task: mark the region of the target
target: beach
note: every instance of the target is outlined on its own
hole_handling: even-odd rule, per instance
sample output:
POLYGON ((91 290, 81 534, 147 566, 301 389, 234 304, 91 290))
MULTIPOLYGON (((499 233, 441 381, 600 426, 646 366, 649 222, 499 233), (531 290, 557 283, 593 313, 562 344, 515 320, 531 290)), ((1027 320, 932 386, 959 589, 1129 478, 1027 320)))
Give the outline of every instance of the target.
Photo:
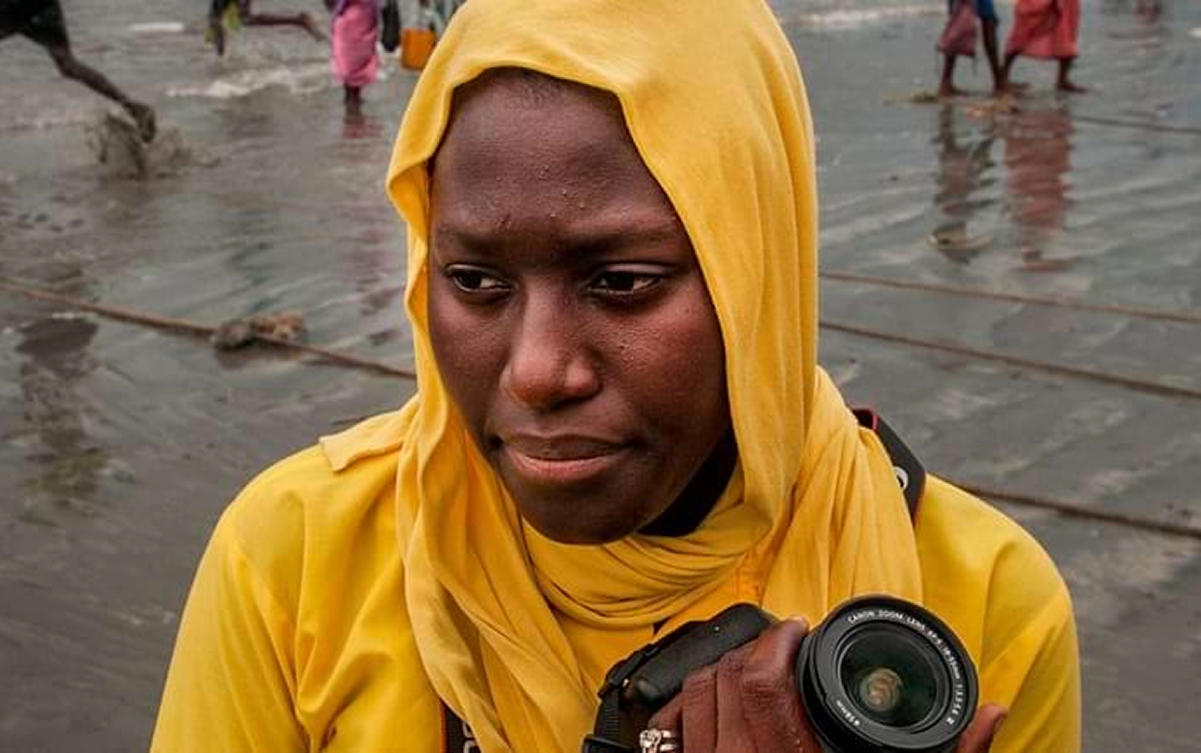
MULTIPOLYGON (((1052 93, 1054 65, 1021 60, 1014 71, 1031 89, 1014 104, 995 105, 986 63, 959 62, 957 83, 975 94, 950 103, 929 101, 940 71, 933 46, 946 14, 942 0, 772 0, 804 71, 817 133, 821 218, 821 360, 852 403, 876 408, 938 476, 984 491, 1036 536, 1059 566, 1073 594, 1081 639, 1086 751, 1201 751, 1190 700, 1201 685, 1201 533, 1201 452, 1201 5, 1187 0, 1086 0, 1075 79, 1094 91, 1069 98, 1052 93), (1050 511, 1046 502, 1082 508, 1084 516, 1050 511)), ((306 342, 403 369, 413 357, 404 311, 405 231, 382 190, 392 139, 417 75, 386 59, 381 80, 365 90, 364 121, 346 122, 325 46, 294 29, 242 29, 219 60, 203 42, 203 6, 174 0, 143 6, 110 0, 65 1, 75 52, 157 111, 166 151, 137 179, 120 160, 98 161, 108 103, 58 75, 43 51, 21 38, 0 43, 0 280, 92 303, 203 324, 291 309, 304 316, 306 342)), ((398 408, 414 390, 411 381, 271 347, 218 352, 202 337, 114 320, 64 304, 41 302, 0 289, 0 699, 0 749, 127 751, 146 747, 187 587, 209 533, 231 496, 269 464, 367 416, 398 408)), ((260 0, 256 10, 322 10, 260 0)), ((1002 43, 1014 8, 1000 1, 1002 43)))

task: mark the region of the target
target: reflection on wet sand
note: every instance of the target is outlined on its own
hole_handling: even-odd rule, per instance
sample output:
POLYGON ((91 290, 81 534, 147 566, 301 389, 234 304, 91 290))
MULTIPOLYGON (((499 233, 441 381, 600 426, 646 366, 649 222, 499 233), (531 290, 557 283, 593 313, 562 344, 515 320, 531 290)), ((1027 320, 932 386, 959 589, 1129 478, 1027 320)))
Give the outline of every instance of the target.
POLYGON ((996 181, 987 174, 996 165, 990 154, 995 138, 991 125, 980 134, 965 142, 961 140, 957 130, 957 109, 948 102, 939 112, 938 127, 934 140, 937 150, 938 166, 936 181, 938 188, 933 200, 943 219, 931 234, 931 244, 952 262, 968 264, 991 243, 991 236, 971 233, 970 224, 977 214, 992 205, 993 201, 976 195, 996 181))
MULTIPOLYGON (((402 286, 380 287, 380 283, 391 271, 390 258, 401 245, 394 225, 381 222, 378 207, 383 200, 376 186, 357 182, 347 186, 339 212, 353 229, 346 237, 348 245, 343 265, 339 268, 342 275, 362 297, 359 308, 361 314, 368 317, 387 310, 398 310, 402 303, 402 286)), ((375 119, 349 116, 343 119, 342 140, 336 151, 346 164, 366 167, 375 157, 375 144, 388 135, 384 124, 375 119)), ((372 346, 379 346, 397 339, 401 333, 396 327, 388 326, 367 335, 372 346)))
MULTIPOLYGON (((937 133, 933 139, 937 153, 936 192, 932 200, 940 218, 929 238, 931 245, 953 263, 968 264, 995 243, 992 234, 978 227, 993 216, 988 210, 998 201, 989 194, 997 179, 993 171, 998 164, 992 154, 995 141, 1000 140, 1002 175, 1005 197, 1002 218, 1008 218, 1013 230, 1001 243, 1006 247, 1017 246, 1020 269, 1031 271, 1057 271, 1069 267, 1075 259, 1054 249, 1065 237, 1066 219, 1075 202, 1069 197, 1073 125, 1070 112, 1057 104, 1023 104, 1016 108, 992 103, 977 108, 985 119, 984 124, 964 130, 965 112, 952 105, 944 105, 939 113, 937 133)), ((969 122, 980 124, 979 116, 969 122)))
POLYGON ((1105 0, 1101 6, 1101 12, 1108 15, 1118 15, 1131 14, 1139 21, 1150 26, 1155 26, 1155 32, 1161 31, 1162 27, 1159 22, 1164 10, 1162 0, 1105 0))
MULTIPOLYGON (((87 349, 99 328, 93 321, 75 316, 36 318, 19 329, 20 339, 14 350, 27 357, 17 368, 26 425, 34 428, 42 446, 26 458, 38 470, 37 475, 27 479, 20 494, 22 509, 16 516, 25 522, 56 526, 57 512, 64 510, 87 514, 95 511, 95 496, 98 475, 107 463, 107 454, 102 445, 91 440, 87 433, 75 385, 96 367, 87 349)), ((76 296, 83 292, 74 287, 66 292, 76 296)))
POLYGON ((1022 268, 1031 271, 1055 271, 1067 268, 1075 262, 1074 257, 1053 253, 1053 247, 1064 231, 1067 216, 1074 204, 1069 196, 1073 126, 1068 110, 1055 106, 1018 111, 997 124, 997 132, 1003 142, 1003 160, 1006 170, 1005 182, 1008 195, 1009 213, 1015 223, 1022 268))
POLYGON ((1154 24, 1158 21, 1163 9, 1161 0, 1137 0, 1135 8, 1135 15, 1140 20, 1150 24, 1154 24))

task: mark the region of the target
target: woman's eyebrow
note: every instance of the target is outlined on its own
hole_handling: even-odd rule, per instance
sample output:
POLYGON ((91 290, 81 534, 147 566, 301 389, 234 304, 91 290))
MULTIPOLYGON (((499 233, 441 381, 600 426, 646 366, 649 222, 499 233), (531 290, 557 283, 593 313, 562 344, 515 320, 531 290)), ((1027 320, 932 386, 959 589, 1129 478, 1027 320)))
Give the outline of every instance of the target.
MULTIPOLYGON (((649 217, 625 217, 618 219, 593 219, 556 228, 555 232, 560 245, 599 251, 617 251, 675 239, 681 235, 680 223, 677 218, 649 217)), ((488 252, 505 243, 505 225, 503 221, 490 227, 472 226, 470 222, 445 221, 436 223, 431 231, 434 244, 451 246, 466 251, 488 252)))

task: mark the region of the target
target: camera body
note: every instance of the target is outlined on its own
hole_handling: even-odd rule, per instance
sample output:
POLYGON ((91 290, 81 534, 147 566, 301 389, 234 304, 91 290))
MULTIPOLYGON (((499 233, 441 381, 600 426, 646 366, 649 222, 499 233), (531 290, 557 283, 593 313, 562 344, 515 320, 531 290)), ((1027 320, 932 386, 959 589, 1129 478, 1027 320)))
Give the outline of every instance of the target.
MULTIPOLYGON (((978 700, 978 679, 969 656, 950 628, 926 609, 892 596, 865 596, 844 603, 806 636, 798 653, 795 672, 798 691, 811 724, 828 753, 940 753, 951 751, 971 720, 978 700)), ((775 620, 753 604, 735 604, 708 621, 687 623, 658 641, 635 652, 610 670, 599 693, 602 700, 594 732, 584 740, 584 753, 637 752, 636 739, 654 712, 679 692, 691 671, 716 662, 723 654, 754 639, 775 620)))

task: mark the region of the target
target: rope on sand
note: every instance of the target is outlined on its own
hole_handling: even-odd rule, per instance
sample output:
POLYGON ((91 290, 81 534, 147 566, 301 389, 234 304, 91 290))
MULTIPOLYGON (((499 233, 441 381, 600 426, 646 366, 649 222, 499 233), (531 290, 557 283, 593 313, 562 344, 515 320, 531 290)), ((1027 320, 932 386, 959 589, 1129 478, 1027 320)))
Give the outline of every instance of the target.
POLYGON ((1158 132, 1191 135, 1201 135, 1201 128, 1139 121, 1105 117, 1073 114, 1072 119, 1076 121, 1109 126, 1123 127, 1158 132))
POLYGON ((1163 396, 1201 400, 1201 389, 1146 380, 1017 356, 877 331, 852 325, 823 321, 822 328, 877 340, 1003 364, 1011 366, 1127 388, 1133 391, 1163 396))
POLYGON ((976 298, 1110 314, 1122 315, 1134 318, 1177 323, 1201 325, 1201 314, 1095 303, 1073 299, 1032 296, 922 282, 849 273, 827 271, 819 274, 823 279, 937 293, 972 298, 976 298))
MULTIPOLYGON (((1008 503, 1050 510, 1069 517, 1096 520, 1134 529, 1201 540, 1201 529, 1183 525, 1098 510, 1076 503, 1005 492, 960 482, 952 482, 970 493, 1008 503)), ((115 320, 207 338, 217 332, 217 327, 88 302, 43 289, 0 279, 0 289, 32 299, 73 307, 115 320)), ((869 330, 823 322, 822 327, 898 342, 1022 365, 1055 370, 1075 376, 1087 374, 1087 378, 1098 379, 1128 386, 1167 388, 1188 397, 1201 397, 1201 392, 1139 382, 1118 377, 992 354, 874 332, 869 330)), ((365 359, 256 332, 254 340, 317 356, 341 365, 371 370, 406 379, 415 378, 412 371, 365 359)))
MULTIPOLYGON (((15 293, 31 299, 55 303, 87 311, 111 319, 199 337, 210 338, 218 331, 218 327, 93 303, 39 288, 0 279, 0 289, 15 293)), ((315 356, 339 365, 370 370, 389 375, 409 379, 416 378, 413 371, 335 351, 260 332, 251 334, 252 339, 280 348, 296 351, 315 356)))
MULTIPOLYGON (((1069 111, 1071 120, 1077 122, 1162 133, 1186 135, 1201 135, 1201 127, 1151 122, 1144 120, 1127 119, 1095 115, 1081 114, 1069 111)), ((999 99, 993 98, 984 102, 967 100, 959 100, 958 104, 968 111, 973 111, 978 115, 994 112, 1008 114, 1021 111, 1021 106, 1010 97, 1003 97, 999 99)), ((921 104, 946 102, 936 94, 923 93, 909 97, 908 101, 921 104)))
POLYGON ((1015 505, 1048 510, 1070 517, 1094 520, 1130 528, 1168 535, 1201 540, 1201 528, 1095 509, 1074 503, 1048 499, 1036 496, 1015 494, 952 480, 954 485, 977 496, 1015 505))

